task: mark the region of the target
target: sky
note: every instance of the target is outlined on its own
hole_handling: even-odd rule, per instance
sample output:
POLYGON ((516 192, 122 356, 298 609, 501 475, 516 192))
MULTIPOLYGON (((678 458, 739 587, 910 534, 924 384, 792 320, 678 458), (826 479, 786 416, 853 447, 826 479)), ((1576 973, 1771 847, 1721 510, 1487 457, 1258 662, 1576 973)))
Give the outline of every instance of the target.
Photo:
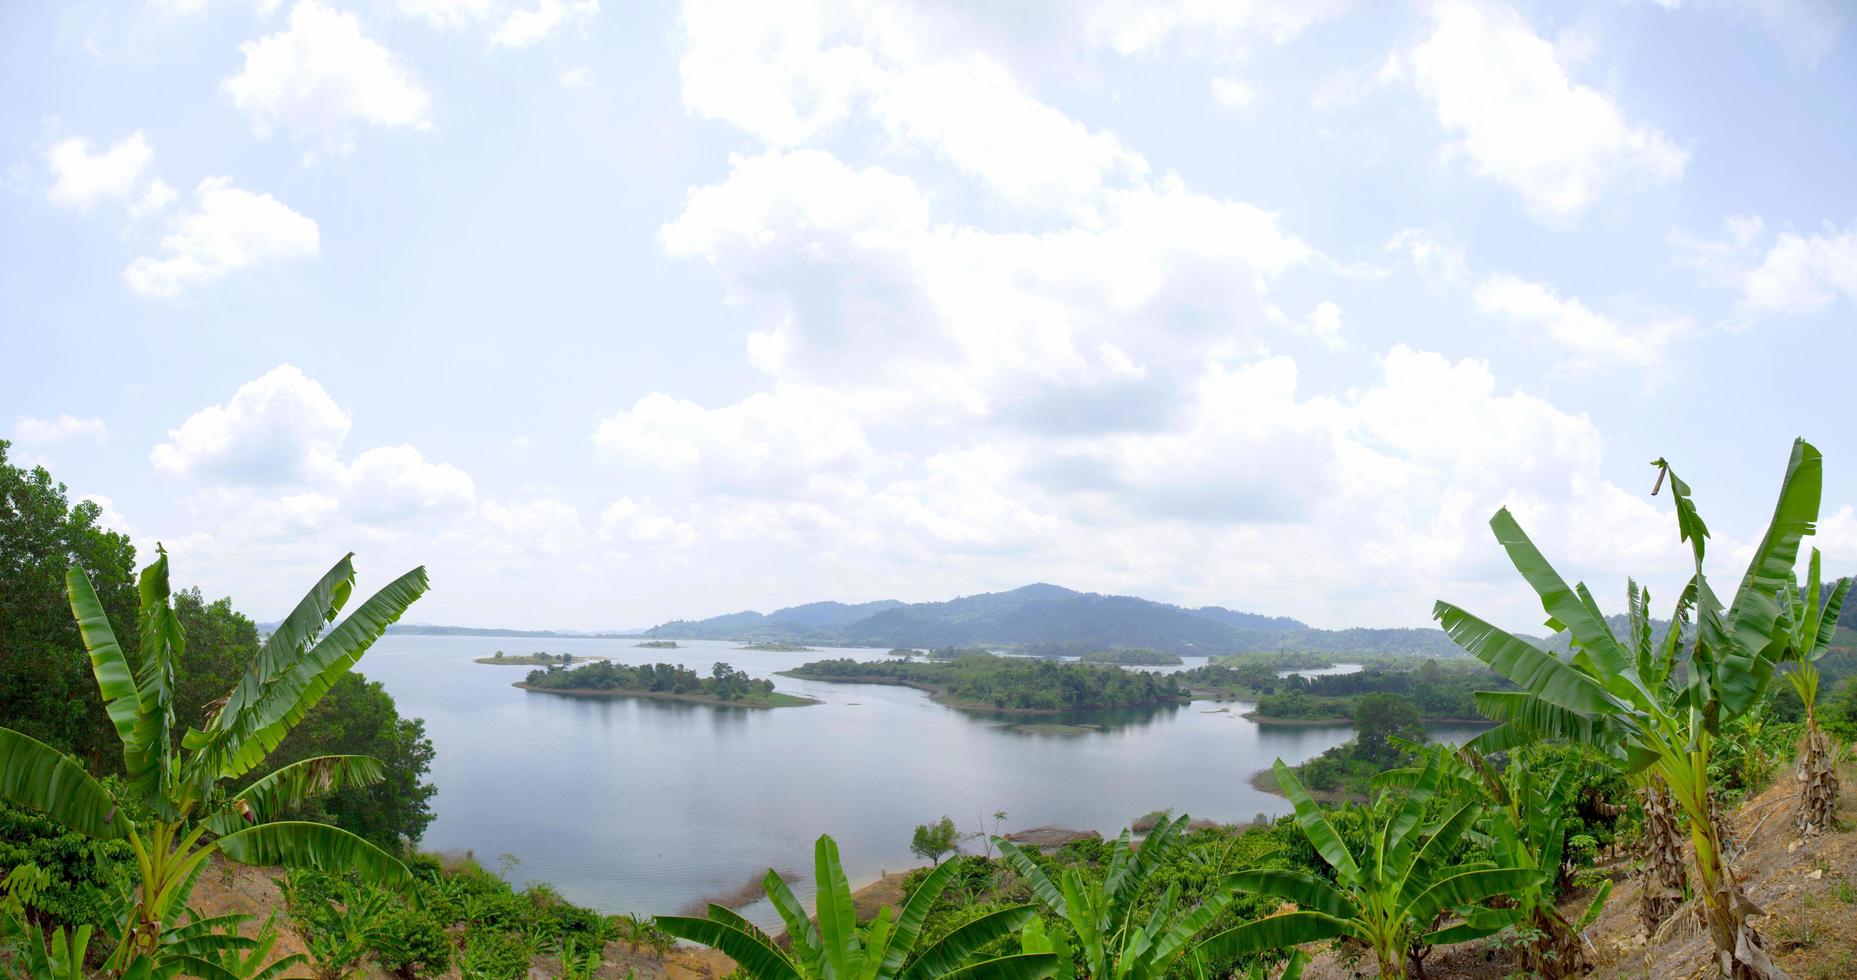
POLYGON ((434 583, 409 622, 600 630, 817 600, 936 600, 1035 582, 1290 616, 1324 627, 1428 625, 1432 600, 1446 597, 1514 628, 1538 627, 1542 614, 1488 533, 1488 516, 1508 505, 1554 562, 1620 612, 1629 575, 1667 606, 1686 571, 1667 494, 1650 495, 1658 456, 1690 482, 1713 531, 1715 575, 1734 581, 1766 522, 1793 437, 1808 437, 1828 460, 1820 535, 1829 573, 1857 572, 1857 445, 1847 389, 1857 352, 1857 47, 1851 6, 1834 0, 1351 1, 1343 0, 656 3, 585 0, 74 0, 0 4, 0 434, 14 463, 44 465, 150 556, 164 542, 175 576, 264 620, 281 616, 323 569, 353 550, 364 592, 421 563, 434 583))

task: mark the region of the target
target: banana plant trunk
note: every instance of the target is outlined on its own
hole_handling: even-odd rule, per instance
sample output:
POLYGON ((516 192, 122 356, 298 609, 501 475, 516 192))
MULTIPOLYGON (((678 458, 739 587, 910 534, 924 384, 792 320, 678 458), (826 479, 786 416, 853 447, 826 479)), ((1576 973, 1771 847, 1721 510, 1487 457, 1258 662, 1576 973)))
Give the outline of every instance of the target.
POLYGON ((1654 776, 1641 790, 1644 819, 1643 840, 1643 884, 1640 906, 1640 918, 1648 940, 1654 939, 1658 929, 1681 905, 1684 899, 1686 879, 1682 850, 1682 838, 1676 821, 1676 804, 1662 778, 1654 776))
POLYGON ((1580 937, 1566 920, 1550 907, 1535 909, 1531 925, 1541 935, 1522 948, 1522 964, 1526 974, 1551 980, 1582 975, 1592 967, 1580 937))
POLYGON ((1704 792, 1701 798, 1680 800, 1691 817, 1690 826, 1703 919, 1715 947, 1717 967, 1723 980, 1789 980, 1789 976, 1769 959, 1762 938, 1749 919, 1762 913, 1741 888, 1728 862, 1725 849, 1726 832, 1712 793, 1704 792))
POLYGON ((1839 785, 1828 736, 1817 726, 1814 712, 1808 710, 1805 752, 1797 776, 1802 785, 1795 829, 1802 836, 1812 836, 1824 832, 1830 825, 1835 811, 1839 785))

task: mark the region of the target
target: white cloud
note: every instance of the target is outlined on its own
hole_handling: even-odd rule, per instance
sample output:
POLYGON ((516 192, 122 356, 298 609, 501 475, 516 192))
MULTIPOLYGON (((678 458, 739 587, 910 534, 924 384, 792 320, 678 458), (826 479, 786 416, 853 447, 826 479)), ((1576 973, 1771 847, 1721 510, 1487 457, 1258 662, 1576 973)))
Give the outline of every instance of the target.
POLYGON ((1763 250, 1758 244, 1764 238, 1765 224, 1758 216, 1735 215, 1725 221, 1726 238, 1719 240, 1698 239, 1677 232, 1669 236, 1682 261, 1699 269, 1712 281, 1736 289, 1738 296, 1735 325, 1744 326, 1756 318, 1772 315, 1802 315, 1820 312, 1841 298, 1857 302, 1857 228, 1840 229, 1828 223, 1817 233, 1805 234, 1789 229, 1779 232, 1763 250))
POLYGON ((284 364, 241 386, 227 404, 204 407, 170 432, 168 440, 156 446, 149 457, 158 470, 174 476, 196 477, 212 481, 261 486, 326 483, 340 478, 344 468, 337 455, 351 425, 351 418, 319 384, 293 365, 284 364))
POLYGON ((889 5, 840 9, 826 4, 744 5, 699 0, 684 5, 684 26, 689 43, 680 65, 685 106, 696 115, 725 120, 775 147, 804 143, 862 112, 897 147, 935 155, 1011 204, 1042 210, 1087 210, 1094 192, 1139 178, 1147 172, 1147 162, 1108 132, 1085 126, 1030 94, 1005 63, 973 44, 944 48, 928 40, 956 30, 934 19, 954 13, 889 5))
POLYGON ((85 436, 101 444, 108 436, 108 428, 101 418, 78 418, 64 413, 54 419, 43 419, 32 417, 21 417, 16 420, 14 431, 14 439, 22 443, 37 444, 51 444, 85 436))
POLYGON ((492 43, 501 46, 519 48, 528 47, 540 42, 569 23, 587 23, 597 15, 600 9, 597 0, 537 0, 533 8, 524 7, 510 11, 492 37, 492 43))
POLYGON ((856 484, 869 462, 871 450, 859 425, 822 391, 789 386, 774 393, 759 393, 731 406, 711 409, 657 392, 643 397, 632 408, 600 419, 592 440, 604 459, 694 479, 703 486, 747 496, 782 496, 835 485, 856 484))
POLYGON ((394 0, 393 5, 401 15, 441 30, 484 30, 491 44, 502 47, 525 48, 537 44, 571 27, 585 30, 600 13, 599 0, 394 0))
POLYGON ((92 153, 90 139, 83 137, 70 137, 54 144, 46 151, 46 162, 53 181, 47 192, 49 200, 58 206, 86 210, 105 198, 126 199, 154 156, 153 150, 141 132, 137 131, 99 152, 92 153))
POLYGON ((1654 127, 1631 122, 1611 98, 1568 77, 1553 44, 1537 35, 1520 16, 1508 8, 1467 0, 1444 0, 1434 7, 1435 32, 1408 54, 1412 82, 1432 104, 1442 127, 1455 138, 1449 152, 1466 159, 1473 171, 1514 188, 1536 217, 1563 220, 1577 215, 1615 185, 1628 182, 1659 184, 1680 179, 1689 154, 1654 127))
POLYGON ((430 128, 430 97, 412 74, 388 49, 365 35, 356 17, 312 0, 300 0, 291 10, 287 29, 242 44, 243 68, 221 84, 226 97, 246 116, 257 135, 265 136, 281 127, 316 140, 329 151, 352 152, 356 123, 385 128, 430 128))
POLYGON ((1241 79, 1227 76, 1214 78, 1211 84, 1213 95, 1220 105, 1233 110, 1241 110, 1249 107, 1255 101, 1256 93, 1252 86, 1241 79))
POLYGON ((1486 277, 1476 290, 1475 301, 1480 313, 1502 316, 1536 329, 1564 351, 1563 369, 1587 371, 1634 370, 1654 384, 1668 373, 1672 343, 1691 330, 1692 323, 1686 316, 1656 315, 1629 326, 1592 310, 1576 298, 1559 296, 1548 286, 1502 273, 1486 277))
POLYGON ((343 492, 357 518, 364 521, 389 521, 436 510, 456 508, 468 510, 475 501, 475 488, 473 479, 462 470, 449 464, 429 462, 414 446, 404 444, 371 449, 359 455, 346 469, 341 478, 343 492))
POLYGON ((177 198, 178 194, 173 187, 163 180, 156 178, 145 183, 142 195, 129 209, 131 220, 139 219, 162 211, 177 198))
POLYGON ((925 397, 945 411, 1015 413, 1069 425, 1086 415, 1104 423, 1149 424, 1174 392, 1170 381, 1196 375, 1207 349, 1241 346, 1277 329, 1264 298, 1269 282, 1316 257, 1311 248, 1279 227, 1276 215, 1246 204, 1194 193, 1175 178, 1101 196, 1095 223, 1042 233, 1002 233, 931 222, 928 201, 911 180, 878 167, 854 169, 821 150, 797 150, 737 159, 727 180, 692 192, 680 217, 662 230, 670 254, 704 258, 717 266, 733 300, 752 307, 766 327, 749 338, 750 360, 775 377, 798 382, 867 386, 878 401, 925 397))
POLYGON ((565 89, 580 89, 588 87, 591 83, 592 78, 590 70, 584 67, 576 67, 562 70, 559 74, 558 81, 561 87, 565 89))
POLYGON ((1228 46, 1256 35, 1278 44, 1286 43, 1313 24, 1337 16, 1349 6, 1347 0, 1225 0, 1219 3, 1196 0, 1108 0, 1091 5, 1088 15, 1089 34, 1125 56, 1150 51, 1173 37, 1228 46))
POLYGON ((553 498, 545 498, 508 502, 493 499, 485 501, 479 511, 479 517, 498 537, 494 540, 482 542, 494 548, 559 556, 584 540, 578 509, 569 503, 553 498))
POLYGON ((622 497, 607 506, 603 512, 597 536, 600 541, 673 548, 687 547, 695 542, 698 533, 690 523, 677 520, 659 510, 649 501, 636 501, 628 497, 622 497))
POLYGON ((1453 285, 1463 281, 1468 275, 1468 263, 1465 251, 1460 244, 1436 232, 1421 228, 1406 228, 1389 238, 1383 247, 1388 251, 1405 253, 1421 276, 1431 283, 1453 285))
POLYGON ((318 224, 269 195, 235 188, 229 177, 207 177, 196 187, 192 207, 171 219, 161 240, 159 256, 138 256, 123 271, 124 282, 136 293, 157 298, 173 298, 195 287, 211 284, 236 271, 268 264, 316 257, 321 251, 318 224))

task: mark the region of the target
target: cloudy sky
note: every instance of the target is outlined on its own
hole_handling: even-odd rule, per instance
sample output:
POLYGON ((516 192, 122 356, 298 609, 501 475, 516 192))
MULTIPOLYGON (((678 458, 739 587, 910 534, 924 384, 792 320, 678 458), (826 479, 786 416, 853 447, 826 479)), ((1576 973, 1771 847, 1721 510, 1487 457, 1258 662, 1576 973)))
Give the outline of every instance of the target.
POLYGON ((1616 605, 1632 573, 1669 599, 1683 566, 1666 497, 1651 498, 1651 458, 1667 455, 1696 488, 1730 579, 1768 513, 1791 437, 1805 434, 1829 457, 1823 546, 1834 572, 1857 571, 1857 445, 1848 393, 1857 341, 1857 40, 1840 0, 1369 3, 1313 0, 887 4, 449 0, 6 3, 0 22, 0 438, 103 506, 112 524, 174 553, 178 578, 273 618, 343 551, 355 550, 366 586, 422 561, 436 584, 415 621, 600 629, 819 599, 936 599, 1038 581, 1296 616, 1319 625, 1423 625, 1441 595, 1527 628, 1540 618, 1487 534, 1488 514, 1508 503, 1561 565, 1616 605))

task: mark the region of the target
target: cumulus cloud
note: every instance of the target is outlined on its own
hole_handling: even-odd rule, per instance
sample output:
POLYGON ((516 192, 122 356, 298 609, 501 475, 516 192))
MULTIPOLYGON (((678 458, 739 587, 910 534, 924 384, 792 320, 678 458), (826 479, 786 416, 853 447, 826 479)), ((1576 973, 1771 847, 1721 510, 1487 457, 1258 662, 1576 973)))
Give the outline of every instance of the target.
POLYGON ((348 515, 365 523, 387 523, 438 511, 468 511, 476 499, 473 479, 451 464, 430 462, 412 445, 383 446, 364 451, 348 463, 342 460, 342 450, 353 418, 322 386, 293 365, 284 364, 241 386, 227 403, 205 407, 188 418, 151 451, 151 461, 159 472, 219 491, 245 493, 257 491, 270 508, 286 507, 287 513, 321 515, 345 504, 348 515), (275 493, 295 488, 297 502, 287 507, 275 493))
POLYGON ((100 443, 108 438, 108 427, 102 419, 97 417, 81 418, 61 413, 57 418, 50 419, 22 416, 16 420, 13 434, 16 441, 28 444, 49 444, 63 442, 76 438, 85 437, 100 443))
POLYGON ((1476 289, 1475 300, 1479 312, 1502 317, 1537 330, 1565 353, 1561 367, 1586 371, 1627 369, 1641 373, 1652 384, 1666 373, 1673 343, 1691 330, 1692 322, 1687 316, 1657 315, 1629 325, 1595 311, 1576 298, 1560 296, 1548 286, 1504 273, 1486 277, 1476 289))
POLYGON ((430 96, 412 74, 387 48, 365 35, 355 15, 330 8, 314 0, 300 0, 291 11, 287 28, 240 45, 244 60, 241 70, 221 83, 222 93, 246 116, 255 133, 264 137, 281 127, 317 141, 329 151, 346 153, 354 150, 354 126, 424 129, 430 126, 430 96))
POLYGON ((1839 300, 1857 301, 1857 227, 1841 229, 1829 223, 1811 234, 1785 229, 1768 239, 1764 220, 1755 215, 1734 215, 1725 220, 1722 239, 1697 238, 1676 231, 1669 237, 1681 261, 1698 269, 1709 281, 1734 289, 1737 294, 1735 325, 1744 326, 1757 318, 1775 315, 1806 315, 1820 312, 1839 300))
POLYGON ((516 48, 530 47, 572 27, 586 28, 600 12, 599 0, 395 0, 393 5, 402 15, 435 28, 452 31, 469 29, 485 31, 493 45, 516 48))
POLYGON ((170 432, 168 441, 158 444, 151 452, 150 461, 163 473, 231 483, 262 486, 327 482, 339 477, 343 469, 338 452, 352 424, 351 417, 322 386, 293 365, 285 364, 240 387, 226 404, 204 407, 170 432))
POLYGON ((783 496, 832 483, 857 482, 868 463, 872 451, 858 423, 824 391, 789 386, 773 393, 758 393, 734 405, 713 409, 657 392, 641 398, 632 408, 601 419, 592 437, 602 458, 697 480, 706 487, 744 495, 783 496))
POLYGON ((1443 0, 1433 8, 1434 32, 1408 54, 1406 69, 1419 92, 1432 104, 1440 124, 1453 138, 1447 149, 1480 175, 1507 185, 1520 194, 1532 214, 1543 219, 1564 220, 1577 216, 1608 190, 1622 183, 1663 184, 1681 178, 1689 153, 1654 127, 1631 121, 1610 96, 1570 78, 1552 43, 1538 35, 1513 9, 1469 0, 1443 0))
POLYGON ((697 532, 690 522, 677 520, 657 508, 649 501, 639 501, 623 497, 609 504, 603 511, 597 536, 600 541, 655 547, 677 548, 688 547, 697 540, 697 532))
POLYGON ((1464 249, 1459 243, 1437 232, 1422 228, 1406 228, 1389 238, 1383 247, 1388 251, 1404 253, 1421 276, 1431 283, 1442 285, 1456 285, 1468 277, 1468 260, 1464 249))
POLYGON ((104 199, 127 199, 153 157, 153 150, 141 131, 137 131, 103 149, 93 153, 87 137, 71 137, 53 144, 46 152, 46 165, 54 181, 47 191, 48 200, 59 206, 76 209, 88 209, 104 199))
MULTIPOLYGON (((929 203, 912 180, 878 167, 852 168, 825 151, 806 149, 737 158, 727 180, 692 192, 683 211, 661 234, 671 255, 705 258, 716 266, 733 298, 758 310, 767 327, 749 338, 750 359, 775 377, 806 383, 863 383, 879 401, 907 390, 939 402, 946 411, 1074 415, 1069 406, 1051 406, 1046 398, 1170 398, 1168 384, 1178 372, 1197 373, 1204 352, 1276 330, 1264 298, 1269 282, 1316 257, 1309 245, 1279 227, 1277 216, 1250 205, 1198 194, 1174 178, 1102 196, 1099 222, 1043 233, 1007 233, 931 221, 929 203)), ((1147 424, 1165 407, 1125 405, 1123 424, 1147 424)))
POLYGON ((236 188, 229 177, 207 177, 196 187, 190 207, 172 219, 160 241, 159 255, 137 257, 125 269, 122 277, 131 290, 149 297, 173 298, 199 286, 209 285, 237 271, 264 265, 316 257, 321 252, 318 224, 269 195, 236 188))

